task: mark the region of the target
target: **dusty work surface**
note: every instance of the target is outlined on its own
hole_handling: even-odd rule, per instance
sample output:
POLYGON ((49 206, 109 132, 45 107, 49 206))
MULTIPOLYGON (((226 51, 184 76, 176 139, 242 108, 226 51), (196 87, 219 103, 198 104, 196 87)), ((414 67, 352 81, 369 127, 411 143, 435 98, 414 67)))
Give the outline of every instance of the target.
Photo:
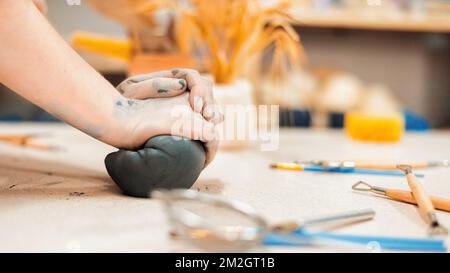
MULTIPOLYGON (((48 134, 39 141, 59 145, 66 150, 57 152, 39 152, 0 143, 0 251, 37 251, 41 252, 56 251, 116 251, 173 252, 198 250, 186 244, 169 240, 167 235, 169 228, 160 205, 157 201, 132 198, 122 196, 106 173, 103 161, 105 155, 115 149, 96 141, 65 125, 50 125, 34 124, 14 125, 0 124, 0 134, 42 132, 48 134)), ((379 186, 407 189, 406 181, 400 177, 365 176, 348 174, 326 174, 293 172, 268 169, 268 164, 277 161, 283 161, 315 159, 378 159, 412 161, 443 159, 450 157, 450 131, 407 135, 399 145, 381 145, 357 143, 348 140, 341 131, 288 130, 282 131, 280 147, 278 151, 262 153, 255 149, 242 152, 221 152, 213 164, 204 172, 195 187, 203 191, 243 201, 253 206, 271 222, 326 214, 361 208, 373 208, 377 214, 375 220, 338 230, 347 233, 390 236, 425 236, 425 227, 414 206, 351 191, 351 185, 360 179, 379 186)), ((429 193, 450 198, 450 169, 427 170, 423 183, 429 193)), ((263 248, 256 251, 342 251, 341 248, 263 248)), ((450 213, 439 212, 440 220, 450 228, 450 213)))

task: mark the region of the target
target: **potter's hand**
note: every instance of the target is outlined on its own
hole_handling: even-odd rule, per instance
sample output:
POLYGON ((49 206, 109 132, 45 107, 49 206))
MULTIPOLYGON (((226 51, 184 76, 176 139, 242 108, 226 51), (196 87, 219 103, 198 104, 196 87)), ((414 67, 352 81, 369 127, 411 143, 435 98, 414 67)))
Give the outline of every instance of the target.
POLYGON ((168 78, 160 77, 155 77, 149 78, 145 76, 138 76, 127 79, 123 82, 117 87, 118 91, 126 97, 132 99, 142 100, 154 98, 163 98, 174 97, 186 92, 187 88, 187 83, 185 79, 168 78))
MULTIPOLYGON (((71 125, 103 142, 118 148, 139 149, 151 138, 160 135, 179 135, 192 139, 200 140, 206 143, 208 162, 214 157, 215 150, 213 141, 215 134, 214 124, 205 120, 200 113, 195 113, 190 106, 188 92, 172 98, 141 100, 130 100, 118 94, 117 90, 67 45, 36 8, 32 1, 0 0, 0 82, 15 92, 71 125), (172 110, 182 107, 181 118, 172 115, 172 110), (16 75, 28 75, 20 78, 16 75), (176 130, 178 126, 185 130, 176 130)), ((190 90, 198 88, 193 80, 190 84, 190 90)), ((190 75, 185 77, 191 79, 190 75)))
POLYGON ((171 135, 185 137, 190 139, 202 141, 206 149, 206 165, 210 163, 214 158, 218 148, 217 133, 213 123, 205 120, 202 115, 193 111, 189 103, 189 94, 185 93, 175 97, 168 97, 156 99, 138 100, 132 100, 121 97, 115 103, 114 115, 122 122, 125 131, 120 134, 117 134, 118 142, 115 146, 119 148, 132 149, 140 148, 147 140, 155 136, 162 135, 171 135))
POLYGON ((221 123, 225 119, 223 115, 215 104, 213 94, 213 84, 211 80, 200 75, 196 70, 179 68, 171 70, 156 72, 148 74, 131 77, 123 82, 118 86, 118 90, 126 97, 136 99, 163 98, 177 96, 186 91, 190 91, 189 101, 192 108, 196 112, 202 114, 205 119, 215 124, 221 123))

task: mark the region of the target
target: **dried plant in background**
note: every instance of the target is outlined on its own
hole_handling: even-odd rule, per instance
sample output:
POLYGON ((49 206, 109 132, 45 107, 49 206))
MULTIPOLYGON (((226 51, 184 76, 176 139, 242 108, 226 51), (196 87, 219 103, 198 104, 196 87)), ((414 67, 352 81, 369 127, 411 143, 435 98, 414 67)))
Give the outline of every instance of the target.
POLYGON ((288 67, 285 58, 289 59, 289 65, 299 65, 304 58, 303 50, 298 35, 289 23, 291 18, 288 11, 291 6, 291 1, 279 1, 275 6, 265 7, 260 0, 187 0, 182 4, 178 3, 177 8, 179 15, 176 30, 178 43, 181 51, 194 53, 201 62, 202 66, 214 76, 217 83, 231 83, 246 67, 252 58, 263 53, 266 48, 273 47, 273 53, 269 73, 274 76, 280 76, 286 74, 288 67))
POLYGON ((129 28, 132 35, 135 51, 142 51, 142 46, 153 41, 143 41, 142 32, 151 29, 158 28, 158 23, 154 18, 155 13, 162 9, 173 9, 175 18, 172 27, 176 30, 174 35, 179 51, 190 54, 199 61, 199 65, 212 75, 217 83, 230 83, 239 76, 254 59, 260 56, 261 61, 257 66, 266 68, 261 73, 275 79, 285 78, 289 70, 295 69, 304 59, 304 54, 298 35, 289 23, 292 19, 288 12, 292 1, 288 0, 280 0, 273 6, 264 6, 264 1, 258 0, 114 0, 106 1, 100 0, 90 0, 91 4, 102 13, 119 21, 129 28), (267 55, 269 51, 270 61, 263 61, 262 55, 267 55))

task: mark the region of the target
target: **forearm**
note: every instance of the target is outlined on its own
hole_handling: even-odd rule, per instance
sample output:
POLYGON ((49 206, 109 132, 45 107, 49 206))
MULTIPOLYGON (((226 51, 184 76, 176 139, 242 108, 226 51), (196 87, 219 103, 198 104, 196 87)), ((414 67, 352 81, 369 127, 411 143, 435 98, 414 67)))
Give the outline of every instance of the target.
POLYGON ((46 20, 33 5, 31 1, 23 0, 0 0, 0 81, 20 95, 77 128, 92 136, 112 145, 120 146, 113 137, 112 131, 119 126, 120 120, 114 116, 114 104, 121 96, 107 81, 77 55, 55 31, 46 20))

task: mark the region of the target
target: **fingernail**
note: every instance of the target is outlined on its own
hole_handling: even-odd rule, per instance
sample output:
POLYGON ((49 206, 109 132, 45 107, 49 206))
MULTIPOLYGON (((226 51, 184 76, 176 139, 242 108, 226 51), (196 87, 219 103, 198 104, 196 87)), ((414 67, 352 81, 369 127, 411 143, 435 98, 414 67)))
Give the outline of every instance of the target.
POLYGON ((194 99, 194 111, 198 113, 201 113, 204 105, 203 100, 201 97, 197 97, 197 95, 194 99))

